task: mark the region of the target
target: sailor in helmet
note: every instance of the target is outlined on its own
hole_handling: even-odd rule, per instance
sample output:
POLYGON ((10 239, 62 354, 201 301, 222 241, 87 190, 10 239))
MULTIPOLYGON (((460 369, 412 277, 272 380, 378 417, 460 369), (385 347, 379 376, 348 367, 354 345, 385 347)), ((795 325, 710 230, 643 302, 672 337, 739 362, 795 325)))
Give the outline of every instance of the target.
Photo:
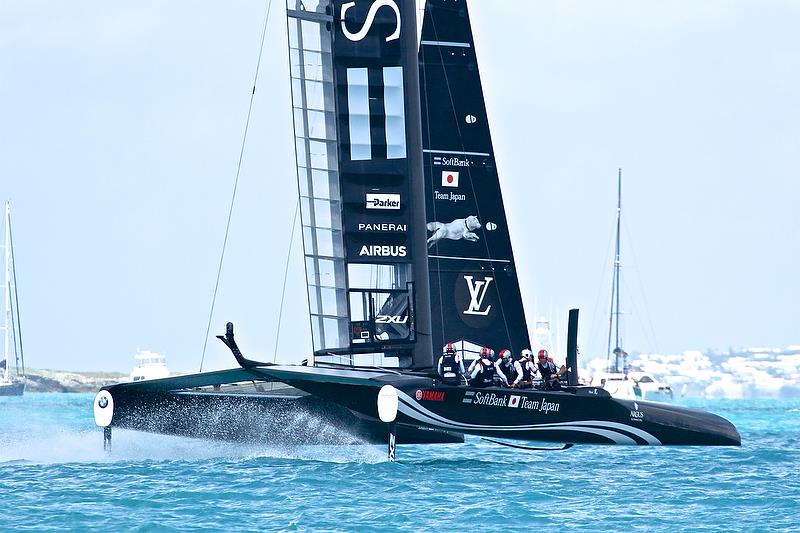
POLYGON ((470 374, 469 382, 470 386, 477 387, 489 387, 494 385, 495 366, 489 357, 493 351, 487 347, 483 347, 481 351, 480 358, 469 368, 473 368, 470 374))
POLYGON ((532 352, 528 349, 523 349, 514 362, 515 378, 511 386, 517 388, 532 388, 533 382, 533 378, 536 372, 536 368, 532 365, 532 352))
POLYGON ((439 376, 444 384, 453 385, 460 385, 460 378, 464 373, 463 363, 459 354, 455 351, 452 343, 448 342, 443 351, 443 355, 439 358, 437 367, 439 376))
POLYGON ((480 364, 481 358, 481 354, 485 351, 487 352, 487 356, 489 360, 493 360, 493 357, 495 353, 494 350, 488 347, 482 347, 478 357, 472 361, 467 370, 466 375, 470 377, 475 370, 478 364, 480 364))
POLYGON ((514 373, 511 358, 511 351, 507 349, 502 349, 497 357, 495 362, 496 376, 501 385, 508 387, 513 380, 514 373))
POLYGON ((548 361, 548 351, 542 348, 538 353, 538 361, 537 365, 538 369, 541 374, 544 387, 545 390, 560 390, 561 388, 559 378, 560 373, 556 368, 555 364, 548 361))

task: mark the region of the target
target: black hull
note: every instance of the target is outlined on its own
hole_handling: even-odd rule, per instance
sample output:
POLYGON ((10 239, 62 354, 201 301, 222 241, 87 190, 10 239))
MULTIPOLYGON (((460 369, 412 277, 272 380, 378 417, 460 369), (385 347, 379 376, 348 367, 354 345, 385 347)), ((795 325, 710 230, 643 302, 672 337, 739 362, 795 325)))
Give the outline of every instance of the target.
MULTIPOLYGON (((157 433, 247 442, 311 444, 387 443, 387 425, 379 421, 377 406, 378 391, 388 384, 398 393, 397 438, 398 444, 462 442, 464 434, 496 438, 563 443, 633 445, 684 445, 737 446, 742 443, 737 429, 724 418, 702 411, 653 402, 614 399, 603 389, 591 387, 568 387, 563 391, 551 391, 447 386, 423 373, 296 366, 266 366, 111 386, 103 390, 111 396, 111 417, 100 425, 157 433)), ((95 403, 96 415, 102 391, 95 403)))
POLYGON ((25 386, 25 382, 13 382, 8 384, 0 384, 0 396, 21 396, 24 394, 25 386))
MULTIPOLYGON (((263 394, 241 394, 189 391, 162 392, 129 390, 112 386, 107 388, 114 399, 114 414, 111 427, 154 433, 188 437, 263 444, 300 445, 311 444, 378 444, 387 442, 387 432, 384 425, 375 420, 367 419, 339 406, 309 395, 296 396, 263 394)), ((409 427, 398 430, 398 442, 403 444, 422 443, 462 443, 462 434, 409 427)))
POLYGON ((737 446, 741 444, 739 433, 733 425, 722 417, 702 411, 652 402, 638 402, 614 399, 604 390, 591 387, 572 387, 562 391, 552 392, 503 388, 477 388, 448 386, 428 377, 405 374, 384 374, 358 383, 341 370, 339 380, 329 371, 320 376, 311 369, 298 371, 289 367, 264 369, 269 374, 307 392, 377 420, 377 390, 387 383, 397 388, 399 402, 397 424, 452 431, 488 437, 565 443, 636 445, 688 445, 737 446))

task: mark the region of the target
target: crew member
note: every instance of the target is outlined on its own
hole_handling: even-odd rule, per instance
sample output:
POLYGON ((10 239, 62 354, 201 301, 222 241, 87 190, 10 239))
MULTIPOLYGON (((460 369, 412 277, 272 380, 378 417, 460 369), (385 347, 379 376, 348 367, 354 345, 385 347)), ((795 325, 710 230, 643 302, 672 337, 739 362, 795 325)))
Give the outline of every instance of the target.
POLYGON ((484 347, 481 351, 481 355, 479 359, 477 359, 470 374, 469 384, 474 387, 488 387, 494 384, 495 367, 489 358, 490 348, 484 347))
POLYGON ((450 385, 460 385, 460 377, 464 372, 463 363, 459 354, 455 352, 452 343, 448 343, 445 348, 443 355, 438 359, 438 373, 443 383, 450 385))
POLYGON ((515 378, 511 386, 517 388, 532 388, 533 377, 536 372, 536 370, 531 363, 532 353, 529 349, 524 349, 517 358, 518 359, 514 362, 515 378))
POLYGON ((499 352, 499 355, 495 364, 496 374, 500 383, 504 386, 510 386, 514 379, 514 374, 513 365, 511 361, 511 353, 509 349, 504 349, 499 352))
POLYGON ((555 372, 558 376, 559 380, 564 380, 567 372, 567 369, 565 365, 562 365, 560 369, 555 365, 553 357, 549 356, 548 355, 547 360, 548 364, 553 372, 555 372))
POLYGON ((488 347, 482 347, 478 358, 474 359, 471 363, 466 372, 466 375, 471 376, 476 367, 479 363, 485 351, 489 360, 493 360, 494 350, 488 347))
POLYGON ((558 378, 559 374, 554 365, 552 365, 547 361, 548 355, 547 351, 545 349, 541 349, 538 353, 538 360, 537 367, 542 377, 543 385, 545 390, 560 390, 561 386, 558 378))

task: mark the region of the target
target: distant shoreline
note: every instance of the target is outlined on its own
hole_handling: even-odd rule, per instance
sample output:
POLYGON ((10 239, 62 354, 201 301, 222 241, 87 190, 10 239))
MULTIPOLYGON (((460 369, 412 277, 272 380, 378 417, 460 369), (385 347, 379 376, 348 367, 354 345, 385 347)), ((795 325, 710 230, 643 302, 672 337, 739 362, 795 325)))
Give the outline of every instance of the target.
POLYGON ((26 392, 47 392, 58 393, 95 392, 105 386, 121 382, 129 379, 129 374, 118 372, 91 372, 65 371, 46 369, 26 369, 26 375, 27 381, 26 392))

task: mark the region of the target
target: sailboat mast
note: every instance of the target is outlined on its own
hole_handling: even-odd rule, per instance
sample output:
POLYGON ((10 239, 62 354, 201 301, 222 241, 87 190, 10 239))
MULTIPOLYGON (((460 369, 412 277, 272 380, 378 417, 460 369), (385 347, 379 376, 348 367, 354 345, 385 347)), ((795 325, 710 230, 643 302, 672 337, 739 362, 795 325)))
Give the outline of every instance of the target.
POLYGON ((611 344, 612 332, 614 333, 615 345, 613 352, 615 356, 613 371, 620 372, 620 364, 619 359, 621 351, 620 342, 619 320, 620 312, 620 268, 621 264, 620 257, 621 221, 621 167, 618 171, 618 195, 615 248, 614 265, 612 284, 612 289, 611 308, 609 316, 609 323, 607 361, 609 360, 612 353, 611 344))
POLYGON ((5 362, 3 370, 3 381, 8 381, 9 365, 9 336, 11 324, 11 293, 10 289, 11 279, 11 272, 10 274, 11 262, 10 231, 10 202, 6 201, 5 207, 4 228, 5 226, 4 239, 5 273, 4 278, 4 302, 5 308, 4 331, 4 353, 3 361, 5 362))

